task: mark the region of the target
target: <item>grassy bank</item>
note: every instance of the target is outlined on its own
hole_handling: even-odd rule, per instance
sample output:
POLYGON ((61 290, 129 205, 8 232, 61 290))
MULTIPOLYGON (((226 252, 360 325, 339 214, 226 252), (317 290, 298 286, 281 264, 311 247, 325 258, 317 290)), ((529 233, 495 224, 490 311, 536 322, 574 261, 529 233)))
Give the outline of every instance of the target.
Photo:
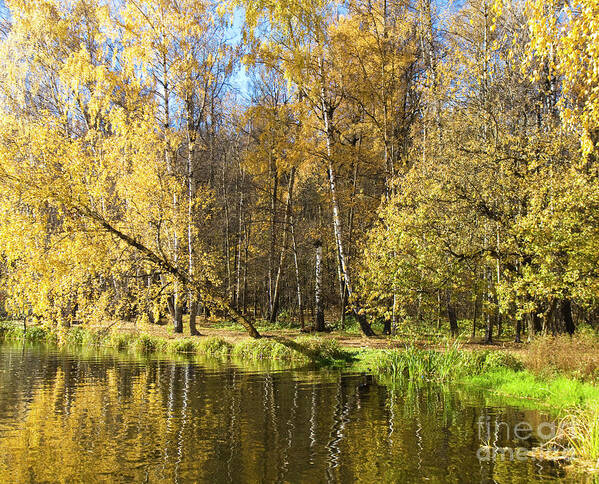
POLYGON ((385 349, 344 347, 335 339, 306 335, 293 337, 275 336, 258 339, 227 339, 220 336, 167 338, 141 332, 137 333, 103 330, 95 331, 81 327, 75 327, 68 330, 33 326, 25 331, 20 325, 0 322, 0 339, 25 342, 91 348, 108 348, 148 355, 156 353, 231 358, 241 362, 280 361, 287 367, 315 366, 371 373, 389 384, 399 381, 453 382, 466 388, 480 390, 505 401, 516 400, 524 407, 546 409, 562 420, 562 438, 568 448, 574 449, 587 468, 599 467, 599 388, 597 384, 599 372, 599 343, 595 335, 586 335, 576 338, 542 338, 527 347, 526 351, 517 355, 501 350, 466 350, 456 343, 439 344, 434 348, 421 348, 412 343, 405 344, 402 349, 385 349))
POLYGON ((0 323, 0 338, 11 341, 39 342, 64 346, 87 347, 107 347, 122 351, 133 351, 144 354, 156 353, 198 355, 234 358, 247 361, 274 360, 296 364, 316 364, 320 366, 343 368, 351 371, 368 372, 385 379, 396 380, 402 379, 444 382, 454 381, 462 375, 484 373, 497 368, 521 369, 522 364, 516 357, 502 351, 465 351, 457 343, 436 345, 435 349, 421 349, 410 343, 399 349, 386 349, 342 347, 336 339, 309 335, 289 337, 274 336, 257 339, 227 339, 220 336, 168 338, 141 332, 136 333, 104 330, 95 331, 79 326, 68 329, 33 326, 24 331, 21 326, 8 322, 0 323))
POLYGON ((93 331, 80 327, 71 328, 67 330, 41 327, 30 327, 26 331, 21 327, 11 323, 0 323, 0 338, 7 341, 23 341, 29 343, 43 343, 61 346, 90 347, 104 347, 113 348, 119 351, 133 351, 145 354, 155 353, 197 355, 220 357, 234 357, 241 360, 275 360, 285 362, 291 365, 303 365, 316 364, 324 366, 342 366, 352 355, 341 349, 337 341, 311 336, 300 336, 296 338, 277 338, 245 339, 231 342, 224 338, 215 336, 196 338, 164 338, 141 332, 137 334, 114 331, 93 331))
POLYGON ((473 375, 463 376, 459 381, 467 386, 488 391, 497 396, 507 400, 522 399, 527 400, 527 406, 545 408, 558 415, 570 408, 587 406, 599 401, 599 389, 596 385, 564 376, 540 377, 528 370, 517 371, 509 368, 497 368, 491 371, 473 375))
POLYGON ((524 399, 536 405, 561 409, 584 405, 589 402, 599 401, 599 388, 596 384, 596 370, 599 366, 592 358, 599 358, 599 350, 591 338, 561 340, 542 339, 531 345, 528 352, 517 356, 507 351, 495 350, 465 350, 457 343, 440 344, 433 349, 420 348, 410 343, 399 349, 353 348, 342 347, 337 340, 310 335, 230 340, 217 336, 201 337, 165 338, 141 332, 137 333, 104 330, 94 331, 81 327, 73 327, 68 330, 35 326, 24 331, 21 326, 5 322, 0 324, 0 338, 13 341, 40 342, 64 346, 113 348, 120 351, 132 351, 143 354, 157 353, 212 356, 222 358, 234 358, 241 361, 277 360, 293 366, 314 365, 347 369, 351 371, 371 373, 390 382, 396 380, 456 382, 487 391, 502 397, 524 399), (562 353, 568 356, 560 359, 556 347, 563 348, 562 353))

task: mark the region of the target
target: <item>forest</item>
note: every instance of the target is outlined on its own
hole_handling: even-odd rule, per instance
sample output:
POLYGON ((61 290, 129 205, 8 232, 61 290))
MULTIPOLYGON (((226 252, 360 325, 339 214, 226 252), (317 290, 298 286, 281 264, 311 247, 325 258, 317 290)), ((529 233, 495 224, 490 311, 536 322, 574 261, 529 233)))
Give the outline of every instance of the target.
POLYGON ((59 327, 114 320, 146 325, 168 323, 176 333, 198 334, 198 319, 225 319, 238 321, 252 337, 260 337, 255 322, 285 320, 305 331, 323 331, 357 324, 365 336, 397 333, 406 325, 442 325, 453 335, 466 329, 489 343, 509 327, 517 342, 536 333, 574 333, 579 325, 599 325, 599 0, 476 0, 445 2, 430 0, 72 0, 5 0, 0 22, 0 310, 5 317, 59 327))

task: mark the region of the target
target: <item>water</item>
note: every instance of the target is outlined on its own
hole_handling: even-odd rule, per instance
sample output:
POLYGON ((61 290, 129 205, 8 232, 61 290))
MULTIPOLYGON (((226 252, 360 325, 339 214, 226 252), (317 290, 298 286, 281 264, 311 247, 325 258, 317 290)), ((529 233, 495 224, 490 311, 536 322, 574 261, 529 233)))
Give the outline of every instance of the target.
POLYGON ((24 348, 4 345, 0 349, 0 482, 285 482, 312 483, 335 482, 466 482, 580 482, 580 478, 568 478, 558 466, 533 460, 479 460, 476 453, 489 437, 478 419, 488 417, 492 445, 515 447, 536 445, 539 439, 515 440, 506 429, 523 420, 535 426, 547 418, 533 411, 486 405, 482 396, 436 386, 381 386, 366 375, 304 370, 290 371, 236 366, 230 362, 142 359, 120 354, 63 352, 36 347, 24 348))

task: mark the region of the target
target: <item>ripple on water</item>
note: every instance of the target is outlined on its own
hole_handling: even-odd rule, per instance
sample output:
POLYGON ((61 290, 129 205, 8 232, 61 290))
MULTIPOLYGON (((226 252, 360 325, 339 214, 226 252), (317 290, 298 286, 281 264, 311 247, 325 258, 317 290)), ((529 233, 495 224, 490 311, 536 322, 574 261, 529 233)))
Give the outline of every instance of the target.
MULTIPOLYGON (((0 348, 0 482, 61 481, 123 481, 290 482, 504 482, 567 481, 559 468, 533 461, 519 462, 480 462, 476 454, 485 439, 480 437, 477 424, 481 417, 511 425, 523 419, 535 423, 546 417, 540 414, 511 407, 490 407, 478 396, 439 386, 382 386, 367 375, 305 369, 292 370, 252 364, 251 368, 220 360, 171 359, 157 356, 144 358, 107 351, 72 352, 40 347, 23 348, 5 345, 0 348)), ((510 437, 494 435, 492 445, 505 446, 516 444, 510 437)))

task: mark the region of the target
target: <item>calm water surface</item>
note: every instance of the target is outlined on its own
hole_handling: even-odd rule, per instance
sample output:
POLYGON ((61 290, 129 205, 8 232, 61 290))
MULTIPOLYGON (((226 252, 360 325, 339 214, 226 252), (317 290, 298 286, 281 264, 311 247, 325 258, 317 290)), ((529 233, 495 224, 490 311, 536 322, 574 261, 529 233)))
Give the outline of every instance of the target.
POLYGON ((481 396, 436 386, 380 386, 368 376, 335 372, 240 367, 229 362, 143 359, 112 353, 81 353, 5 345, 0 347, 0 482, 295 482, 299 483, 350 482, 460 482, 469 483, 580 482, 580 478, 567 480, 560 468, 529 459, 523 462, 498 459, 480 462, 476 452, 488 441, 488 432, 477 423, 481 417, 490 423, 491 444, 504 447, 529 447, 538 443, 532 439, 518 441, 507 432, 519 421, 528 421, 533 427, 546 419, 538 413, 510 407, 488 407, 481 396))

